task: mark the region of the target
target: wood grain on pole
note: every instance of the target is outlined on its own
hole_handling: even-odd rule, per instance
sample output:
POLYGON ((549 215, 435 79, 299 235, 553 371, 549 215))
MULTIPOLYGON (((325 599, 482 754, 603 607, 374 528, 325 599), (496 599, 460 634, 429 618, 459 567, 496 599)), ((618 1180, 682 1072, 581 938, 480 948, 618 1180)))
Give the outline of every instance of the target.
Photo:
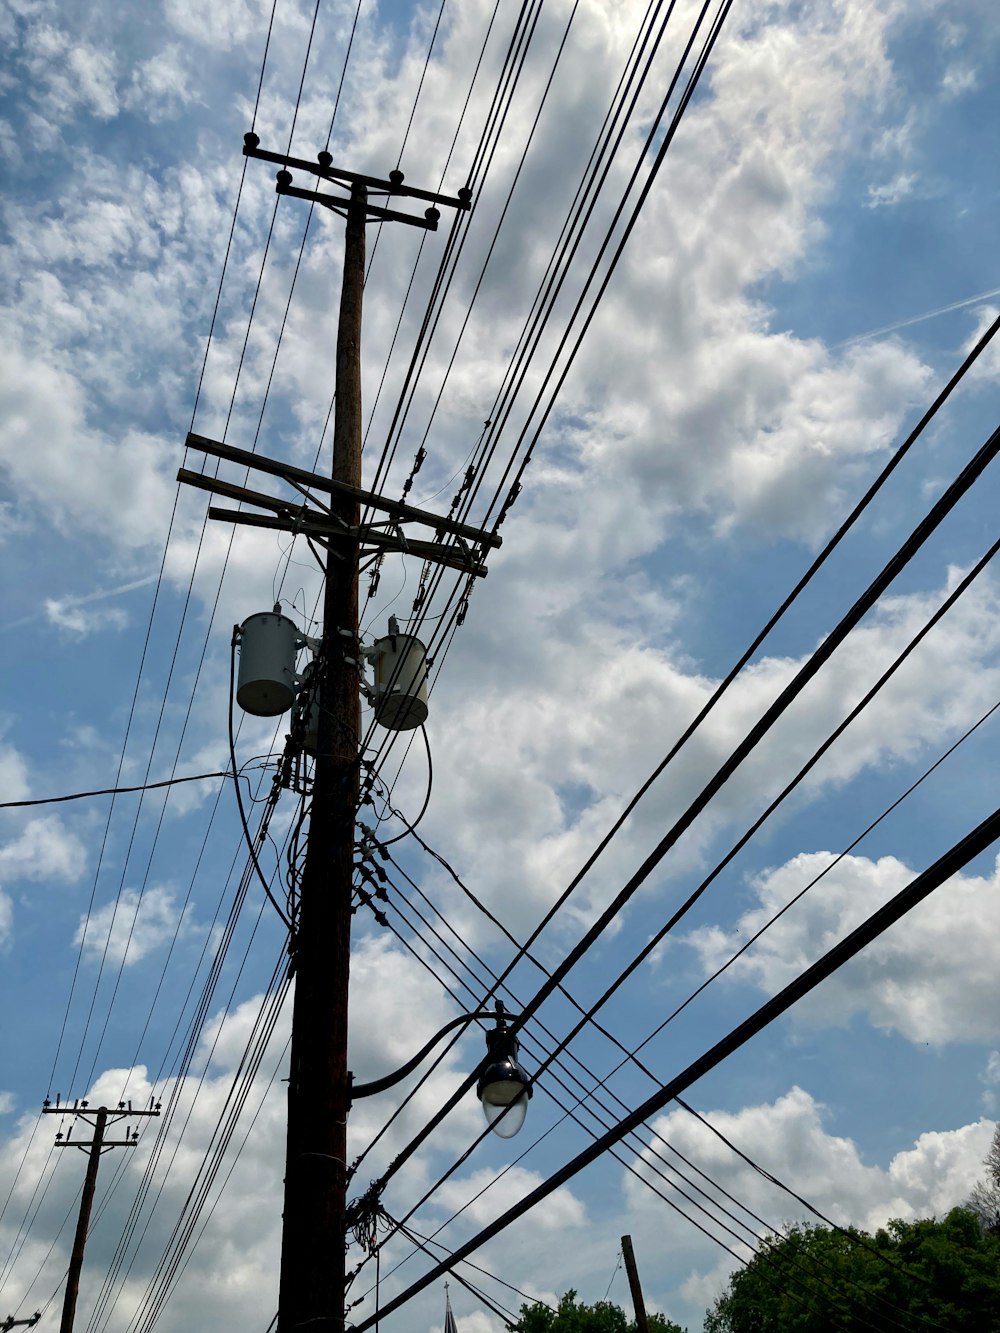
MULTIPOLYGON (((308 843, 302 878, 294 960, 295 988, 288 1100, 287 1153, 280 1275, 278 1333, 301 1329, 344 1331, 345 1299, 346 1126, 350 1095, 347 1065, 347 1019, 355 815, 359 787, 360 687, 358 660, 358 553, 356 540, 339 548, 340 559, 328 558, 320 668, 318 742, 308 843)), ((336 401, 332 479, 351 488, 360 487, 362 426, 360 350, 365 243, 366 193, 364 185, 355 185, 348 213, 336 359, 336 401)), ((354 495, 333 493, 331 511, 353 529, 359 524, 359 505, 354 495)))
POLYGON ((621 1239, 623 1257, 631 1291, 638 1333, 648 1333, 648 1325, 634 1252, 630 1235, 623 1235, 621 1239))

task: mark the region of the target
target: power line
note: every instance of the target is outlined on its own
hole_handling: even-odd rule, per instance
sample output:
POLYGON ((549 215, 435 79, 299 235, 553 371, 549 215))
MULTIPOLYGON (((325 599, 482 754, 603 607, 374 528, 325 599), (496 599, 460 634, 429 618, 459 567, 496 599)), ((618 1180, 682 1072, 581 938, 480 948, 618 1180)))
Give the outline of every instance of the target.
MULTIPOLYGON (((618 1143, 624 1136, 722 1062, 832 974, 1000 838, 1000 812, 999 808, 888 902, 728 1034, 603 1135, 507 1211, 454 1251, 454 1260, 465 1258, 618 1143)), ((448 1264, 438 1264, 381 1309, 383 1317, 399 1308, 447 1269, 448 1264)), ((362 1333, 372 1325, 371 1317, 358 1325, 356 1333, 362 1333)))
POLYGON ((122 786, 84 791, 60 796, 0 802, 0 808, 22 808, 68 802, 86 798, 108 795, 118 795, 160 789, 187 783, 212 779, 240 776, 229 771, 225 770, 171 778, 165 780, 131 786, 122 786))

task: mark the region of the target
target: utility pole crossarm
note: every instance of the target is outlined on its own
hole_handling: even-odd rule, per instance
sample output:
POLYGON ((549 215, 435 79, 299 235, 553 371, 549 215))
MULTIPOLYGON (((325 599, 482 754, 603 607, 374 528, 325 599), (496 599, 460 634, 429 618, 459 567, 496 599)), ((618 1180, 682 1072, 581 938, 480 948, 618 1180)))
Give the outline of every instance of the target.
POLYGON ((315 537, 328 544, 343 541, 355 542, 378 551, 407 554, 478 577, 485 577, 488 571, 486 566, 475 559, 471 553, 456 546, 409 539, 388 533, 362 528, 343 529, 336 526, 324 515, 295 511, 292 517, 269 517, 229 510, 212 506, 208 511, 208 518, 240 525, 306 534, 315 537))
POLYGON ((450 196, 406 185, 402 171, 392 171, 388 181, 332 166, 332 159, 328 153, 319 153, 315 162, 259 149, 259 136, 251 132, 244 136, 244 155, 282 166, 310 172, 325 180, 365 185, 368 190, 413 198, 466 211, 471 208, 472 192, 467 186, 459 190, 457 197, 450 196))
MULTIPOLYGON (((271 475, 280 477, 289 483, 347 499, 387 514, 398 522, 416 522, 432 528, 438 533, 459 536, 474 544, 495 549, 503 544, 499 535, 419 508, 301 468, 219 442, 192 432, 186 436, 185 447, 271 475)), ((237 497, 233 487, 202 474, 183 470, 182 480, 202 489, 255 503, 249 497, 253 491, 237 497)), ((262 507, 273 507, 280 502, 269 500, 267 505, 260 501, 262 507)), ((289 502, 289 509, 297 508, 289 502)))
POLYGON ((456 197, 406 186, 403 173, 397 167, 386 180, 334 167, 330 153, 322 150, 313 161, 260 149, 258 136, 251 131, 244 136, 244 155, 281 165, 282 170, 277 173, 276 193, 310 201, 332 209, 347 217, 351 208, 363 222, 371 218, 401 222, 435 231, 440 217, 437 204, 467 212, 471 207, 471 190, 465 186, 456 197), (332 183, 350 185, 350 198, 325 194, 293 185, 290 167, 306 171, 332 183), (368 202, 369 192, 391 196, 403 196, 430 202, 422 218, 368 202))

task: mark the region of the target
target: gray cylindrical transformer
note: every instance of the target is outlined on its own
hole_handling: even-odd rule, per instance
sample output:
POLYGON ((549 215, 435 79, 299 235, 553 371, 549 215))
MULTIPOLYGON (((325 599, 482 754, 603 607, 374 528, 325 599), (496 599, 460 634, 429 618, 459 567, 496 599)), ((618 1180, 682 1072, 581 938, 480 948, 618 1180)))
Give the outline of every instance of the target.
POLYGON ((427 695, 427 678, 428 670, 424 645, 413 636, 401 632, 378 639, 369 655, 374 659, 374 705, 376 722, 391 730, 408 730, 422 725, 428 716, 427 695))
POLYGON ((300 637, 294 622, 277 612, 263 612, 248 617, 241 626, 239 670, 236 697, 240 707, 253 716, 276 717, 291 707, 296 691, 295 659, 300 637))

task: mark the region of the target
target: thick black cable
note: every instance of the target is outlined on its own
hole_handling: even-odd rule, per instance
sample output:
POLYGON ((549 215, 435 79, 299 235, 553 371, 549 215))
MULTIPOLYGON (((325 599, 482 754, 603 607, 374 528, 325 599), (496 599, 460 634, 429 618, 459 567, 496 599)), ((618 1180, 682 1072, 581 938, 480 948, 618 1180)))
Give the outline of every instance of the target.
POLYGON ((730 850, 653 935, 615 980, 592 1005, 562 1041, 567 1045, 664 939, 759 830, 770 816, 802 781, 848 727, 861 713, 969 587, 1000 549, 999 538, 963 578, 877 680, 738 840, 730 850))
MULTIPOLYGON (((665 1175, 660 1167, 646 1156, 648 1152, 659 1162, 680 1177, 688 1187, 694 1190, 710 1203, 713 1207, 718 1208, 727 1216, 752 1234, 758 1242, 761 1238, 757 1233, 717 1200, 703 1189, 672 1162, 668 1161, 659 1150, 657 1143, 661 1144, 687 1167, 707 1182, 718 1192, 769 1232, 781 1236, 786 1234, 778 1225, 758 1214, 677 1149, 654 1125, 647 1122, 640 1126, 652 1136, 653 1142, 646 1143, 637 1130, 633 1136, 638 1142, 641 1150, 637 1154, 643 1162, 661 1178, 666 1184, 675 1189, 689 1202, 713 1221, 718 1222, 706 1209, 665 1175)), ((657 1084, 661 1081, 646 1065, 634 1058, 636 1052, 629 1053, 623 1045, 601 1026, 595 1023, 597 1030, 610 1039, 622 1050, 626 1052, 626 1060, 620 1063, 592 1087, 588 1087, 579 1077, 568 1070, 564 1057, 554 1056, 548 1053, 544 1044, 536 1039, 532 1044, 530 1036, 525 1043, 525 1035, 522 1031, 522 1042, 528 1045, 528 1054, 533 1054, 532 1045, 538 1045, 547 1058, 539 1063, 539 1068, 532 1077, 532 1083, 536 1083, 540 1075, 554 1057, 557 1064, 573 1081, 577 1088, 582 1089, 582 1095, 574 1092, 562 1078, 556 1078, 560 1085, 574 1099, 574 1105, 571 1110, 567 1108, 558 1099, 554 1099, 565 1115, 581 1109, 589 1111, 603 1128, 608 1128, 602 1117, 594 1114, 592 1104, 595 1100, 595 1094, 602 1089, 617 1103, 621 1110, 627 1112, 629 1107, 608 1085, 608 1081, 631 1058, 638 1068, 657 1084)), ((739 1152, 740 1157, 757 1171, 765 1179, 785 1191, 832 1229, 845 1237, 855 1244, 870 1251, 890 1268, 922 1281, 926 1281, 921 1274, 910 1272, 887 1256, 883 1252, 850 1229, 841 1226, 830 1219, 811 1203, 782 1183, 779 1179, 744 1154, 739 1152)), ((489 966, 463 938, 405 871, 397 865, 406 879, 436 914, 467 953, 491 976, 496 980, 496 974, 489 966)), ((440 934, 409 901, 408 906, 431 931, 439 941, 466 969, 475 980, 479 981, 468 962, 462 960, 453 946, 448 945, 440 934)), ((724 1142, 731 1146, 725 1136, 678 1097, 676 1100, 684 1109, 697 1118, 724 1142)), ((564 1054, 570 1056, 581 1069, 593 1078, 593 1073, 587 1065, 568 1049, 567 1043, 569 1039, 565 1039, 557 1045, 566 1048, 564 1054)), ((908 1314, 902 1308, 878 1294, 875 1298, 898 1314, 908 1314)), ((504 988, 516 1009, 520 1008, 522 1002, 519 996, 506 985, 504 988)), ((549 1040, 555 1043, 557 1040, 554 1033, 536 1019, 537 1025, 549 1040)), ((921 1322, 932 1328, 940 1329, 941 1325, 922 1316, 918 1316, 921 1322)), ((582 1007, 564 989, 560 988, 575 1007, 583 1013, 582 1007)), ((610 1108, 597 1098, 597 1103, 602 1113, 610 1113, 610 1108)), ((447 1225, 470 1205, 471 1200, 442 1226, 447 1225)), ((477 1000, 478 992, 469 987, 466 983, 460 982, 477 1000)), ((406 903, 408 901, 396 885, 392 884, 395 891, 406 903)), ((545 1082, 536 1084, 548 1091, 545 1082)), ((574 1120, 582 1126, 582 1122, 574 1115, 574 1120)), ((656 1031, 662 1030, 664 1023, 656 1031)), ((409 1216, 416 1210, 412 1209, 409 1216)))
MULTIPOLYGON (((465 1258, 597 1159, 643 1121, 663 1109, 671 1100, 730 1056, 851 959, 1000 838, 1000 812, 999 808, 853 931, 718 1042, 618 1123, 612 1130, 587 1147, 524 1198, 454 1251, 453 1261, 465 1258)), ((381 1309, 383 1316, 393 1312, 442 1274, 448 1266, 439 1264, 381 1309)), ((355 1333, 362 1333, 372 1324, 370 1319, 359 1324, 355 1333)))
MULTIPOLYGON (((575 946, 567 954, 510 1026, 515 1033, 536 1011, 607 928, 664 857, 813 678, 984 471, 1000 449, 1000 427, 987 440, 841 620, 807 660, 670 829, 575 946)), ((389 1180, 472 1085, 473 1078, 467 1079, 390 1167, 384 1179, 389 1180)), ((532 945, 543 927, 535 928, 525 947, 532 945)), ((511 972, 517 958, 505 969, 504 978, 511 972)))
POLYGON ((228 778, 234 774, 227 770, 171 778, 162 781, 131 786, 123 786, 92 790, 53 797, 14 801, 0 802, 0 808, 20 808, 68 802, 91 797, 124 794, 147 791, 187 783, 217 778, 228 778))
MULTIPOLYGON (((670 1188, 680 1194, 682 1198, 700 1212, 713 1224, 721 1227, 742 1245, 750 1244, 744 1237, 740 1236, 687 1191, 692 1190, 706 1200, 712 1209, 716 1209, 750 1234, 757 1244, 763 1239, 757 1232, 678 1167, 674 1162, 667 1160, 657 1146, 658 1142, 682 1162, 689 1170, 693 1170, 715 1190, 769 1232, 781 1236, 786 1235, 780 1227, 764 1218, 750 1208, 672 1145, 656 1128, 647 1122, 640 1127, 647 1130, 654 1140, 648 1144, 636 1130, 631 1137, 637 1140, 638 1146, 627 1143, 645 1167, 653 1172, 670 1188), (663 1166, 675 1174, 689 1189, 681 1188, 676 1181, 664 1173, 663 1166)), ((580 1119, 576 1112, 585 1111, 596 1120, 601 1129, 607 1129, 609 1121, 603 1117, 607 1116, 613 1118, 614 1113, 606 1103, 596 1098, 596 1104, 600 1113, 594 1110, 595 1092, 603 1087, 623 1111, 628 1112, 628 1106, 613 1090, 607 1087, 607 1079, 602 1080, 595 1088, 590 1088, 577 1076, 567 1069, 565 1061, 549 1054, 541 1068, 545 1067, 555 1058, 558 1064, 581 1092, 576 1094, 558 1073, 555 1078, 559 1085, 573 1100, 573 1105, 568 1107, 554 1094, 545 1082, 537 1084, 552 1098, 563 1113, 562 1119, 570 1118, 593 1137, 597 1137, 594 1131, 580 1119)), ((398 886, 392 885, 396 892, 434 936, 471 975, 480 984, 470 965, 460 957, 453 947, 446 942, 437 930, 418 909, 401 894, 398 886)), ((495 1178, 437 1228, 435 1236, 465 1211, 510 1169, 511 1163, 495 1178)), ((677 1209, 686 1220, 693 1221, 690 1215, 669 1200, 616 1151, 615 1158, 639 1179, 651 1187, 659 1197, 677 1209)), ((437 912, 443 922, 467 952, 495 979, 496 975, 488 966, 449 924, 442 914, 437 912)), ((477 1002, 478 991, 468 985, 441 956, 433 946, 427 945, 430 950, 464 988, 473 996, 473 1001, 477 1002)), ((876 1295, 876 1299, 890 1310, 905 1315, 906 1311, 880 1295, 876 1295)), ((430 1195, 425 1194, 408 1212, 404 1222, 408 1222, 430 1195)), ((553 1043, 557 1040, 554 1034, 542 1024, 538 1024, 543 1032, 553 1043)), ((570 1052, 567 1052, 586 1073, 590 1072, 586 1065, 570 1052)), ((522 1003, 516 994, 505 987, 516 1007, 522 1003)), ((942 1327, 933 1321, 921 1318, 921 1322, 932 1328, 938 1329, 942 1327)), ((528 1155, 536 1144, 532 1144, 519 1155, 518 1162, 528 1155)), ((430 901, 407 875, 409 881, 434 910, 430 901)), ((834 1228, 853 1239, 853 1234, 844 1228, 834 1228)), ((902 1327, 897 1321, 888 1316, 895 1327, 902 1327)), ((821 1278, 825 1285, 833 1286, 826 1278, 821 1278)), ((456 998, 450 988, 445 985, 445 989, 456 998)), ((532 1078, 533 1084, 538 1077, 537 1072, 532 1078)), ((406 922, 410 929, 414 930, 412 923, 406 922)), ((889 1266, 898 1269, 898 1265, 890 1263, 889 1266)), ((547 1049, 540 1043, 543 1053, 547 1049)), ((532 1053, 530 1044, 527 1052, 532 1053)), ((396 1229, 403 1229, 399 1223, 396 1229)), ((391 1272, 397 1271, 398 1265, 391 1272)), ((818 1210, 811 1209, 819 1215, 818 1210)))

